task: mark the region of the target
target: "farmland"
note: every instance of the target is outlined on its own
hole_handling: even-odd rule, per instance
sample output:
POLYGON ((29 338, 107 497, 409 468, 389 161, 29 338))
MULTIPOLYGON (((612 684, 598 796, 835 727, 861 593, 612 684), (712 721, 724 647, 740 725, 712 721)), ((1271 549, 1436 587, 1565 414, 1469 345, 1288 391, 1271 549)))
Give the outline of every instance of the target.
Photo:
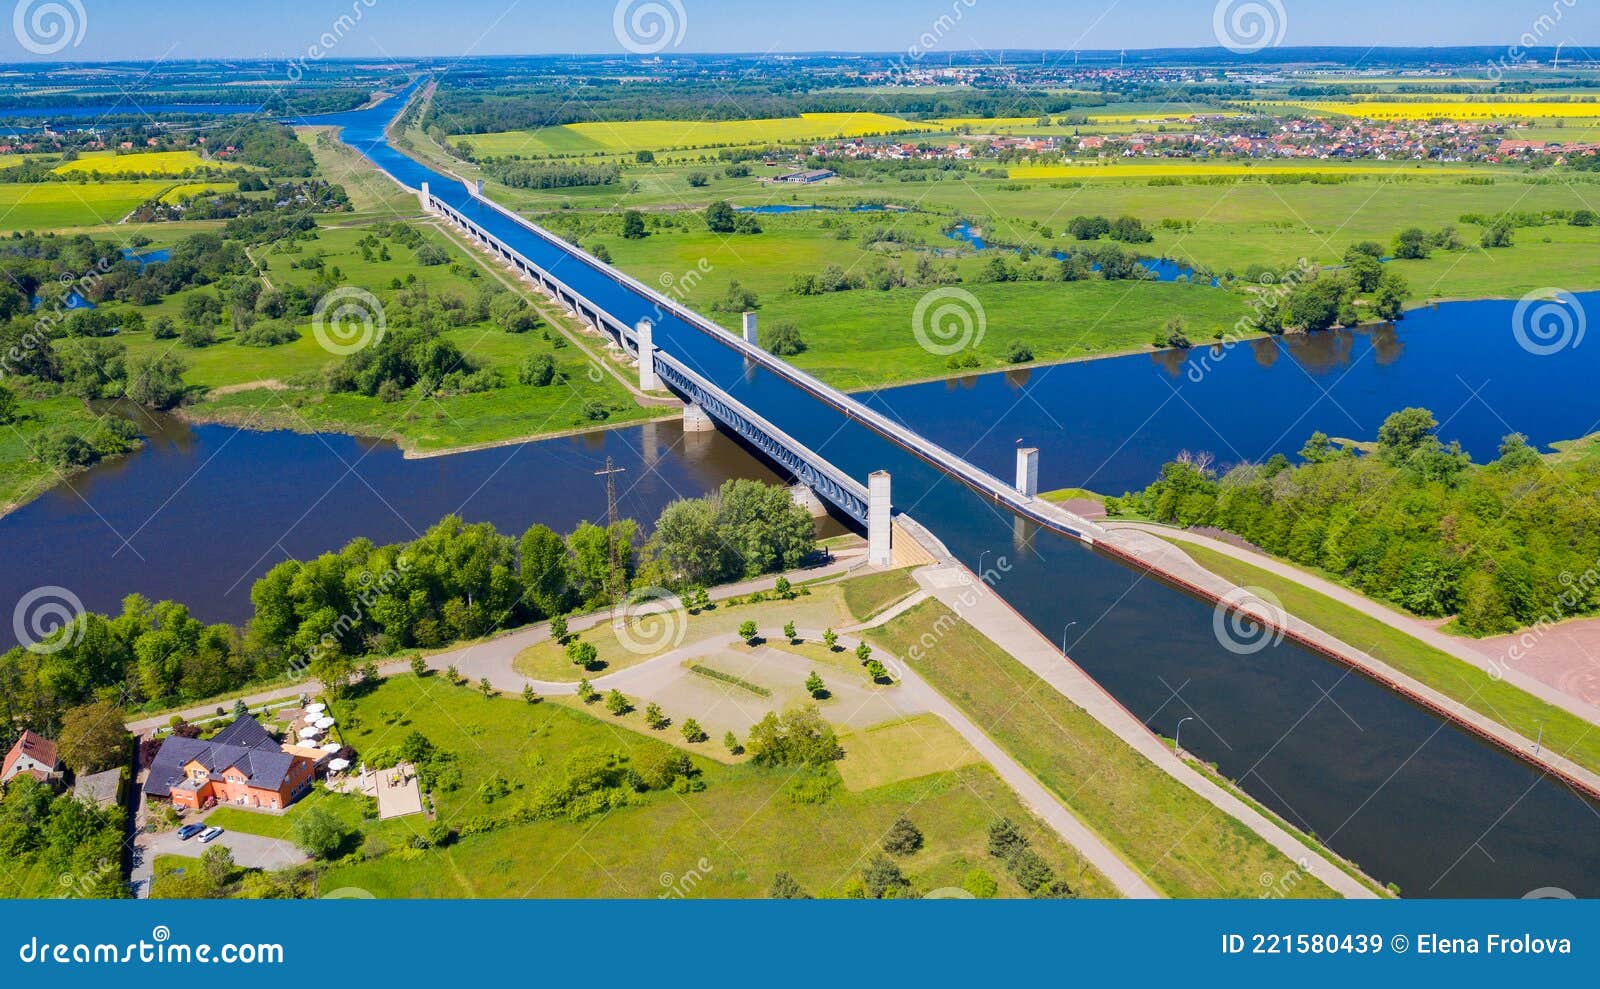
POLYGON ((469 142, 476 153, 485 157, 614 154, 630 154, 636 151, 760 144, 899 133, 919 128, 902 119, 872 112, 804 114, 796 117, 726 121, 643 120, 639 121, 579 123, 533 130, 479 134, 454 139, 469 142))
POLYGON ((232 170, 245 167, 236 163, 208 160, 191 150, 116 154, 108 152, 92 152, 58 166, 53 170, 59 174, 72 175, 112 176, 125 174, 179 176, 205 170, 232 170))
POLYGON ((1528 120, 1591 120, 1600 118, 1600 102, 1461 99, 1437 99, 1397 100, 1358 100, 1259 101, 1248 104, 1252 109, 1267 110, 1293 108, 1321 114, 1361 117, 1376 120, 1418 120, 1445 119, 1463 121, 1528 120))
POLYGON ((1483 169, 1426 165, 1419 163, 1338 163, 1312 162, 1304 164, 1260 164, 1245 162, 1194 163, 1109 163, 1087 162, 1082 164, 1039 165, 1011 167, 1007 173, 1012 179, 1029 180, 1129 178, 1178 178, 1208 176, 1282 176, 1330 174, 1357 177, 1365 176, 1380 177, 1399 175, 1460 175, 1483 173, 1483 169))
POLYGON ((57 182, 0 185, 0 232, 32 230, 37 231, 114 224, 141 203, 160 196, 176 184, 169 180, 141 180, 88 183, 57 182))

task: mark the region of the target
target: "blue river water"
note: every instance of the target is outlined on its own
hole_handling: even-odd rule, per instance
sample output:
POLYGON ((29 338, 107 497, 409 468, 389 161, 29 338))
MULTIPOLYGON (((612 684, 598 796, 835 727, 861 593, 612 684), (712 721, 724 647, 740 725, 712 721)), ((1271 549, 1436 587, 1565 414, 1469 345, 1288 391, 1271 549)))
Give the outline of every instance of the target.
MULTIPOLYGON (((400 102, 317 119, 343 126, 345 140, 408 188, 429 182, 435 194, 625 322, 656 318, 656 343, 858 479, 879 468, 893 472, 895 505, 924 523, 972 567, 982 555, 1005 556, 1010 568, 996 590, 1051 640, 1065 636, 1071 657, 1153 728, 1168 734, 1180 717, 1194 716, 1184 735, 1186 747, 1211 760, 1264 804, 1317 835, 1378 877, 1415 896, 1519 896, 1537 887, 1558 886, 1582 896, 1600 896, 1600 809, 1523 765, 1363 679, 1286 643, 1243 656, 1224 648, 1213 634, 1212 607, 1053 534, 1034 532, 965 486, 768 372, 750 366, 732 350, 624 288, 603 270, 473 200, 462 186, 387 146, 383 131, 400 102)), ((1207 372, 1228 374, 1275 359, 1265 353, 1246 361, 1236 348, 1207 372)), ((1298 406, 1252 410, 1293 436, 1298 406)), ((1154 415, 1172 403, 1170 383, 1155 377, 1146 394, 1154 415)), ((1382 342, 1369 339, 1370 360, 1383 364, 1382 342)), ((1093 421, 1077 421, 1060 432, 1095 430, 1093 421)), ((1527 365, 1506 372, 1529 384, 1527 365)), ((1187 375, 1179 356, 1172 377, 1187 375)))
MULTIPOLYGON (((1059 537, 1024 526, 971 490, 742 358, 699 330, 669 319, 657 321, 656 342, 859 479, 880 468, 893 472, 896 506, 928 526, 968 565, 1007 563, 997 590, 1049 639, 1066 641, 1071 657, 1152 728, 1168 736, 1184 716, 1183 743, 1269 806, 1411 896, 1518 896, 1544 886, 1600 897, 1600 808, 1369 682, 1286 644, 1241 657, 1218 645, 1210 606, 1059 537)), ((404 460, 391 444, 346 437, 153 424, 146 452, 88 472, 0 520, 0 601, 47 582, 71 588, 91 607, 109 611, 129 591, 190 602, 204 619, 238 621, 249 615, 249 583, 281 558, 312 556, 360 535, 382 542, 408 538, 449 511, 517 533, 533 520, 560 528, 604 514, 603 488, 592 474, 609 455, 625 468, 623 512, 648 520, 673 497, 700 495, 726 476, 775 476, 721 434, 687 434, 665 422, 428 460, 404 460)), ((1178 449, 1209 449, 1225 462, 1295 451, 1313 429, 1368 440, 1395 405, 1428 405, 1480 460, 1514 427, 1541 443, 1591 433, 1597 347, 1539 358, 1516 346, 1508 325, 1512 304, 1489 302, 1418 311, 1395 328, 1256 342, 1228 349, 1142 355, 884 390, 862 400, 1004 478, 1019 440, 1043 449, 1043 483, 1117 491, 1142 485, 1178 449)), ((422 183, 627 322, 656 312, 601 271, 470 199, 462 187, 388 148, 381 134, 397 103, 317 120, 344 125, 344 138, 408 186, 422 183)))

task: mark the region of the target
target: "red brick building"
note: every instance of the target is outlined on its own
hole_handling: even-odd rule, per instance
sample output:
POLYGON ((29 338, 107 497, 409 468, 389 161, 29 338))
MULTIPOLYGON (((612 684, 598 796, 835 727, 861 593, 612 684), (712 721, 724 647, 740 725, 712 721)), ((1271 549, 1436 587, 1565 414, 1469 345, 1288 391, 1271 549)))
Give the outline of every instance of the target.
POLYGON ((211 802, 244 807, 283 810, 311 789, 315 760, 297 752, 286 751, 253 717, 242 717, 208 740, 173 737, 165 741, 153 760, 143 790, 148 797, 169 799, 174 806, 199 810, 211 802))

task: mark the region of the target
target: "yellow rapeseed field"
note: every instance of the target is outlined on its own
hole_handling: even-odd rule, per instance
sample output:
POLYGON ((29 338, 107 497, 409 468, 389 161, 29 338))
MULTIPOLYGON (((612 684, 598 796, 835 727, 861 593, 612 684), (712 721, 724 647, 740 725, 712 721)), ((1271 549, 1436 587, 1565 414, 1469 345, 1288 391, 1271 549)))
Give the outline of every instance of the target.
POLYGON ((1533 119, 1600 119, 1600 103, 1515 100, 1454 100, 1442 99, 1429 101, 1359 100, 1266 101, 1250 104, 1264 109, 1294 107, 1314 112, 1360 117, 1379 120, 1413 120, 1446 119, 1466 121, 1533 119))
POLYGON ((233 163, 207 161, 192 151, 167 151, 163 152, 143 152, 114 155, 110 153, 89 153, 74 161, 57 166, 54 171, 61 174, 88 173, 100 175, 117 175, 134 174, 179 176, 187 172, 208 168, 234 169, 243 166, 233 163))
POLYGON ((899 133, 924 127, 899 118, 877 113, 812 113, 794 117, 720 121, 690 121, 656 120, 613 122, 587 122, 530 130, 456 136, 452 141, 469 143, 479 154, 490 156, 523 155, 627 153, 697 147, 753 145, 899 133))

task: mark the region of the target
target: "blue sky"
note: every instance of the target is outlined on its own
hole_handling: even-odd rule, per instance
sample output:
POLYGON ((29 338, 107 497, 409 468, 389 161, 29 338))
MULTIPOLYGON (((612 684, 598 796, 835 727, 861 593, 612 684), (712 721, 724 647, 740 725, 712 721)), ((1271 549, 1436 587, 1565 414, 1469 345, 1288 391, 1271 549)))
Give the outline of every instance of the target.
MULTIPOLYGON (((54 4, 77 20, 74 4, 83 11, 81 38, 51 56, 60 59, 171 58, 303 56, 324 37, 336 38, 331 54, 342 57, 622 51, 614 24, 615 0, 112 0, 0 0, 0 12, 12 7, 14 28, 54 4)), ((796 52, 822 49, 900 51, 918 45, 939 51, 1012 48, 1136 48, 1215 45, 1214 0, 813 0, 789 3, 724 0, 623 0, 633 8, 655 4, 670 12, 676 51, 796 52)), ((1587 0, 1219 0, 1266 8, 1285 45, 1510 45, 1533 29, 1549 44, 1584 45, 1600 42, 1600 3, 1587 0)), ((18 41, 23 30, 0 31, 0 60, 38 59, 18 41)))

